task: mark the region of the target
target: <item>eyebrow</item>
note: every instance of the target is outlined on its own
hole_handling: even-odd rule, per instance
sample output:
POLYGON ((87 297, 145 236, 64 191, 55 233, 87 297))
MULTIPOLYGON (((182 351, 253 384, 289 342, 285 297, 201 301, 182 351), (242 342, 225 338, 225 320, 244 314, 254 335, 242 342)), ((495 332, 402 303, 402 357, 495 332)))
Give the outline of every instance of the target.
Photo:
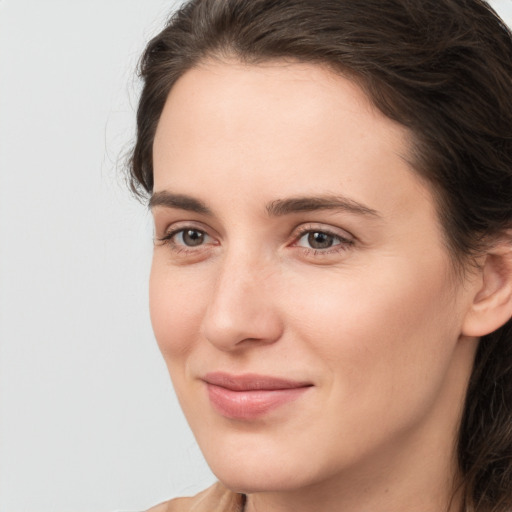
POLYGON ((152 209, 158 206, 169 208, 173 208, 208 215, 212 215, 212 211, 202 202, 190 196, 181 194, 174 194, 167 191, 160 191, 153 194, 150 199, 148 205, 150 209, 152 209))
MULTIPOLYGON (((319 196, 312 196, 294 197, 286 199, 280 199, 270 202, 266 207, 266 211, 270 217, 278 217, 296 213, 316 211, 319 210, 338 210, 359 215, 373 217, 381 217, 377 211, 349 198, 337 195, 323 195, 319 196)), ((203 202, 193 197, 182 194, 175 194, 165 190, 154 193, 149 200, 149 208, 152 209, 159 206, 169 208, 174 208, 206 215, 213 215, 212 210, 203 202)))
POLYGON ((358 215, 374 217, 380 217, 379 213, 375 210, 347 197, 336 195, 324 195, 320 196, 309 196, 275 200, 270 203, 267 207, 267 211, 270 216, 281 216, 296 213, 320 210, 338 210, 358 215))

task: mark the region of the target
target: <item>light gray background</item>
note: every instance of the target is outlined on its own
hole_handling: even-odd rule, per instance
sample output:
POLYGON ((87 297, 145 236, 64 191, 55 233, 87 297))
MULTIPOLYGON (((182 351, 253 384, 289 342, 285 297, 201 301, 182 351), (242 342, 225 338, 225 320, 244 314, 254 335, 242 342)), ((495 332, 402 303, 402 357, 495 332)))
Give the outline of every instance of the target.
MULTIPOLYGON (((181 414, 151 331, 147 302, 147 282, 151 251, 151 221, 146 209, 131 198, 119 173, 120 159, 132 140, 138 85, 134 75, 135 64, 146 41, 159 30, 177 0, 0 0, 0 512, 100 512, 117 510, 141 510, 170 497, 194 493, 214 481, 181 414)), ((492 3, 508 22, 512 22, 512 0, 497 0, 492 3)))

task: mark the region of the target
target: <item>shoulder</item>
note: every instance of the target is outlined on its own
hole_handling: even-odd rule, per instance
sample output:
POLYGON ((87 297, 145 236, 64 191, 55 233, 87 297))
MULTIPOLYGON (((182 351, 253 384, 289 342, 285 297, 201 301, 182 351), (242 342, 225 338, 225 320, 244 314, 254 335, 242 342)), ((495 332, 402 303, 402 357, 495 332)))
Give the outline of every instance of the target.
POLYGON ((146 512, 242 512, 245 499, 244 495, 232 492, 219 483, 217 483, 193 497, 178 498, 156 505, 146 512))
POLYGON ((168 508, 168 503, 169 505, 170 501, 167 501, 154 506, 147 510, 146 512, 167 512, 168 508))

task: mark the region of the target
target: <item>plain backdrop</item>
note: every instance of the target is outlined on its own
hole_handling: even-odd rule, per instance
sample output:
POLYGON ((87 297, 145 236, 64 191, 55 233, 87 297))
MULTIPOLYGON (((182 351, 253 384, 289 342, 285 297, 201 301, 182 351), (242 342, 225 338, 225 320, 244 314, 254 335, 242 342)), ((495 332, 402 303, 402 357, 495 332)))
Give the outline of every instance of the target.
MULTIPOLYGON (((139 87, 135 74, 136 62, 145 44, 162 26, 168 15, 179 2, 168 0, 0 0, 0 512, 108 512, 116 510, 137 511, 174 496, 192 494, 214 482, 181 413, 151 331, 147 301, 147 283, 151 252, 152 227, 148 210, 130 195, 121 173, 123 158, 133 139, 135 110, 139 87)), ((497 0, 492 3, 509 23, 512 19, 512 0, 497 0)))

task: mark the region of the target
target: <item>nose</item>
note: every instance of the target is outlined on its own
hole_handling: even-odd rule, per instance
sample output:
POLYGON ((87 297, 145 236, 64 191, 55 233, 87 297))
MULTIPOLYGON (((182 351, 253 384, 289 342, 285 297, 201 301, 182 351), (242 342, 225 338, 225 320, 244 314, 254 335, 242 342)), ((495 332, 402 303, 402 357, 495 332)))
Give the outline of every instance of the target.
POLYGON ((275 302, 276 298, 275 279, 271 279, 272 273, 259 262, 246 261, 242 258, 232 258, 225 261, 215 281, 209 303, 202 324, 202 333, 207 340, 219 349, 225 351, 231 351, 254 345, 272 343, 278 340, 282 333, 283 326, 281 316, 275 302))

